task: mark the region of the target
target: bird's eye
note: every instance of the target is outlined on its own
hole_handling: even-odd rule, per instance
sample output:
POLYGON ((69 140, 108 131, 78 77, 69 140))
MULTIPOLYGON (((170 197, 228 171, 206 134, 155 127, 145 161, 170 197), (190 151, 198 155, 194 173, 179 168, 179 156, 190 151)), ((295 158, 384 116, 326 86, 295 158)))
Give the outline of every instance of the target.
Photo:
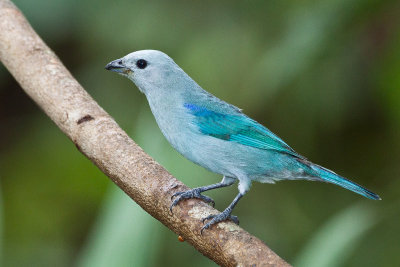
POLYGON ((147 64, 147 61, 143 59, 139 59, 136 63, 136 64, 139 69, 143 69, 146 68, 147 64))

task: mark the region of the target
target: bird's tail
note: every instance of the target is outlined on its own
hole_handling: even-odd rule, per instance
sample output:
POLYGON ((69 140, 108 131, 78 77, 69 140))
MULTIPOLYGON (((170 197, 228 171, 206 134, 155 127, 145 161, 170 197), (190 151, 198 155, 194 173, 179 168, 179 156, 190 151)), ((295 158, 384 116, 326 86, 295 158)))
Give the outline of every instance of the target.
POLYGON ((308 167, 306 167, 307 172, 311 175, 319 177, 322 181, 334 184, 359 194, 367 198, 375 200, 382 200, 379 196, 371 191, 359 185, 358 184, 338 175, 332 171, 325 168, 321 166, 314 164, 310 162, 301 162, 308 167))

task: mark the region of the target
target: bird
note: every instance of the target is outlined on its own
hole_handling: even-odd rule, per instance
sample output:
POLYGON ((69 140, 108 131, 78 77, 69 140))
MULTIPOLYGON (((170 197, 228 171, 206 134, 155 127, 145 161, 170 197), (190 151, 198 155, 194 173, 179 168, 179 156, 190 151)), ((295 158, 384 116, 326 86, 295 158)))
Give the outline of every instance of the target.
POLYGON ((230 186, 238 181, 238 193, 229 206, 221 212, 203 218, 203 226, 201 232, 222 221, 230 220, 239 225, 237 216, 232 215, 232 211, 240 199, 248 192, 253 181, 264 183, 273 183, 283 180, 306 180, 326 182, 337 185, 373 200, 381 200, 379 196, 371 191, 343 177, 328 169, 313 163, 295 151, 279 137, 267 128, 244 114, 241 109, 220 99, 203 89, 166 54, 157 50, 140 50, 129 54, 123 57, 112 61, 106 65, 105 69, 115 72, 130 79, 146 97, 151 110, 162 133, 175 150, 191 161, 213 172, 223 176, 221 182, 172 194, 170 210, 183 200, 195 198, 200 199, 214 206, 215 202, 209 197, 201 194, 205 191, 230 186))

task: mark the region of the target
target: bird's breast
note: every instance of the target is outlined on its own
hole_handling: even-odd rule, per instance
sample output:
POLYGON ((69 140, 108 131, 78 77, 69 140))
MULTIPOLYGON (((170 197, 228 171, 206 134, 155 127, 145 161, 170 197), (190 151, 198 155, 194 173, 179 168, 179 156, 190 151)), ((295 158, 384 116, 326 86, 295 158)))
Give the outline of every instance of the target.
POLYGON ((165 137, 170 143, 173 147, 181 153, 183 149, 187 149, 187 139, 191 137, 195 130, 193 126, 192 121, 191 115, 186 112, 183 107, 181 108, 179 104, 178 105, 165 103, 157 104, 152 103, 149 101, 152 112, 161 131, 165 137))
POLYGON ((251 155, 250 151, 257 150, 254 148, 248 148, 242 145, 217 138, 201 133, 199 126, 195 124, 195 117, 184 107, 183 103, 180 105, 176 103, 171 104, 165 103, 157 103, 149 101, 152 112, 161 131, 172 147, 189 160, 211 171, 232 177, 237 177, 239 173, 248 172, 243 169, 254 168, 255 162, 251 155))

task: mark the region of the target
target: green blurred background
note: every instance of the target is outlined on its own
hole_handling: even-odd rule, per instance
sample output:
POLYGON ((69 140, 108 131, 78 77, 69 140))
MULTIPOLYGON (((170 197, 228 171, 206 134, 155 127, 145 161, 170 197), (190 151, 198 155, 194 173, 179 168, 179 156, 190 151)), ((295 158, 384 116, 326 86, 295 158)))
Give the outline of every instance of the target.
MULTIPOLYGON (((255 184, 233 213, 240 218, 242 227, 263 240, 284 259, 297 266, 400 266, 400 32, 400 1, 378 0, 264 1, 151 1, 15 0, 35 29, 60 58, 84 87, 145 150, 188 186, 193 187, 213 183, 222 179, 185 159, 172 149, 162 136, 150 112, 144 96, 126 79, 104 70, 105 64, 130 52, 142 49, 158 49, 167 53, 204 88, 219 97, 244 109, 245 113, 267 126, 300 153, 317 163, 334 170, 381 195, 383 201, 372 201, 332 185, 302 181, 282 182, 275 185, 255 184)), ((178 242, 176 235, 146 213, 125 195, 80 152, 24 93, 5 68, 0 65, 0 266, 216 266, 186 243, 178 242)), ((234 187, 208 192, 222 211, 231 201, 238 190, 234 187)))

